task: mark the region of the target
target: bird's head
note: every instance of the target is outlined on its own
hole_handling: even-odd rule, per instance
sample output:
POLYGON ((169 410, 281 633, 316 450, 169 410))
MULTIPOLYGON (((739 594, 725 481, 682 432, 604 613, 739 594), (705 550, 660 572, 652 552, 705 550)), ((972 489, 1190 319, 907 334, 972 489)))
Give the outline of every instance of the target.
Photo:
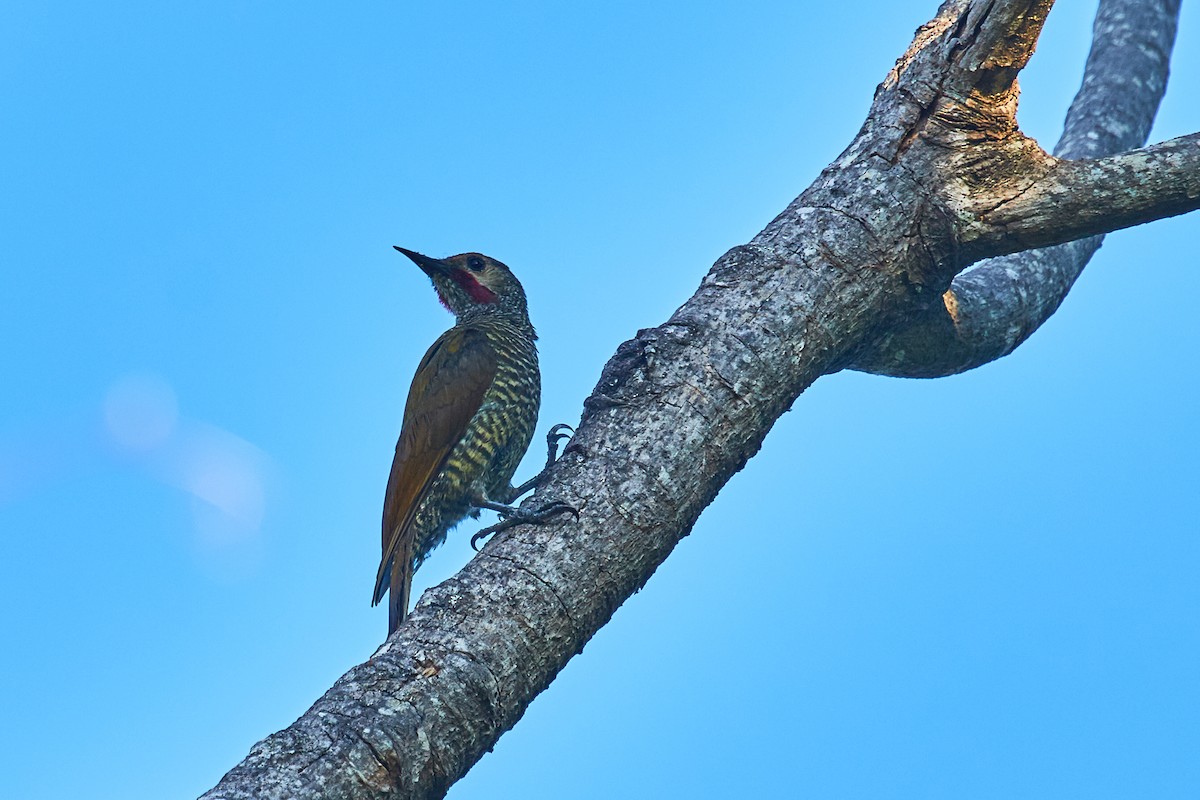
POLYGON ((528 324, 527 302, 522 286, 507 266, 496 259, 477 253, 465 253, 442 259, 435 259, 396 245, 395 249, 408 257, 430 277, 443 305, 460 320, 494 314, 511 318, 528 324))

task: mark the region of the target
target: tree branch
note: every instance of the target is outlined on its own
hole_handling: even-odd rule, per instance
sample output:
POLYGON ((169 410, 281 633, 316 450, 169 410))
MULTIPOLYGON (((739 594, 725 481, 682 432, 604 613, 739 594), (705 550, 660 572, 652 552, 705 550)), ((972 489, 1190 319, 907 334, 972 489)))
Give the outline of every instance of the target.
MULTIPOLYGON (((986 260, 956 278, 941 302, 915 314, 856 355, 851 369, 879 374, 909 377, 935 377, 959 373, 1002 357, 1013 351, 1055 312, 1104 238, 1095 236, 1064 244, 986 260)), ((1081 87, 1072 104, 1054 155, 1066 159, 1093 159, 1144 146, 1166 88, 1170 56, 1176 34, 1180 0, 1102 0, 1096 16, 1093 40, 1081 87)))
MULTIPOLYGON (((1092 161, 1057 161, 1037 183, 977 215, 977 221, 961 236, 965 253, 1005 254, 1073 240, 1188 212, 1200 207, 1200 134, 1193 134, 1148 147, 1092 161)), ((972 205, 980 206, 980 200, 972 197, 972 205)))
MULTIPOLYGON (((774 422, 815 379, 844 365, 870 340, 939 299, 964 262, 961 216, 948 201, 967 173, 983 187, 1003 186, 1037 149, 1016 131, 1014 76, 1032 49, 1048 3, 952 1, 924 28, 877 94, 868 121, 841 157, 749 244, 727 252, 711 269, 697 292, 667 322, 623 344, 604 369, 574 438, 535 501, 562 500, 580 511, 542 526, 519 526, 496 538, 458 574, 423 595, 410 617, 369 661, 351 670, 293 725, 259 743, 205 798, 437 798, 476 762, 631 594, 645 583, 731 476, 755 453, 774 422)), ((1031 186, 1039 176, 1017 174, 1031 186)))

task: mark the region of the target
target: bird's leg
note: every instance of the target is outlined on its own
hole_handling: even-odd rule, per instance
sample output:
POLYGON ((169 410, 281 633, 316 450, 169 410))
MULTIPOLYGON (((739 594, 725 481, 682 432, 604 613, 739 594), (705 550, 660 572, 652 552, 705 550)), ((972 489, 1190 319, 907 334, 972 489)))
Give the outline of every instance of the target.
POLYGON ((539 485, 558 458, 558 445, 561 440, 570 438, 574 431, 570 426, 561 423, 553 426, 549 431, 546 438, 548 449, 547 461, 543 469, 532 478, 514 489, 511 494, 510 501, 514 501, 521 496, 539 485))
POLYGON ((491 501, 483 497, 476 497, 471 500, 472 505, 478 508, 490 510, 497 512, 502 517, 507 517, 511 516, 519 511, 517 507, 496 502, 491 501))
MULTIPOLYGON (((578 519, 578 511, 569 505, 560 501, 553 502, 540 509, 524 510, 513 506, 495 502, 485 497, 478 497, 471 500, 474 506, 495 511, 501 515, 501 520, 495 524, 479 531, 471 537, 470 543, 472 548, 478 552, 478 542, 488 536, 519 524, 530 523, 540 523, 559 513, 570 512, 578 519)), ((546 465, 536 476, 508 492, 507 499, 512 502, 539 485, 557 459, 559 442, 570 437, 574 430, 569 426, 561 423, 553 426, 548 433, 546 438, 548 450, 546 465)))
POLYGON ((497 511, 503 515, 500 521, 479 531, 471 537, 470 544, 473 550, 478 551, 478 542, 484 538, 517 525, 528 523, 541 524, 551 517, 564 512, 572 513, 578 520, 579 514, 577 509, 561 501, 554 501, 541 508, 528 510, 506 506, 500 504, 483 501, 478 506, 497 511))

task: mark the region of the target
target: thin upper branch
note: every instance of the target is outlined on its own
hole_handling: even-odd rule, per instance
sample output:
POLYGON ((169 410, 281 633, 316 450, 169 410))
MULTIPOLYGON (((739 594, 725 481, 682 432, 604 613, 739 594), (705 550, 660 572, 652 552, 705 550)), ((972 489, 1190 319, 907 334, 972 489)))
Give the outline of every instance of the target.
MULTIPOLYGON (((961 239, 965 255, 980 252, 997 255, 1066 242, 1200 209, 1200 134, 1192 134, 1148 147, 1095 160, 1059 161, 1039 180, 1013 197, 983 211, 961 239)), ((975 205, 988 205, 989 199, 972 199, 975 205)))

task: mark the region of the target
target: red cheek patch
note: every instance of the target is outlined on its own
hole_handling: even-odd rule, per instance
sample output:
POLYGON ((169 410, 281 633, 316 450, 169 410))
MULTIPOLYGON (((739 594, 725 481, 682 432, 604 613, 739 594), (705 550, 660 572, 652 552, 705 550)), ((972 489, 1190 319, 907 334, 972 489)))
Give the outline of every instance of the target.
POLYGON ((450 274, 453 278, 473 300, 479 303, 489 304, 497 302, 498 298, 496 294, 482 284, 466 271, 456 270, 450 274))

